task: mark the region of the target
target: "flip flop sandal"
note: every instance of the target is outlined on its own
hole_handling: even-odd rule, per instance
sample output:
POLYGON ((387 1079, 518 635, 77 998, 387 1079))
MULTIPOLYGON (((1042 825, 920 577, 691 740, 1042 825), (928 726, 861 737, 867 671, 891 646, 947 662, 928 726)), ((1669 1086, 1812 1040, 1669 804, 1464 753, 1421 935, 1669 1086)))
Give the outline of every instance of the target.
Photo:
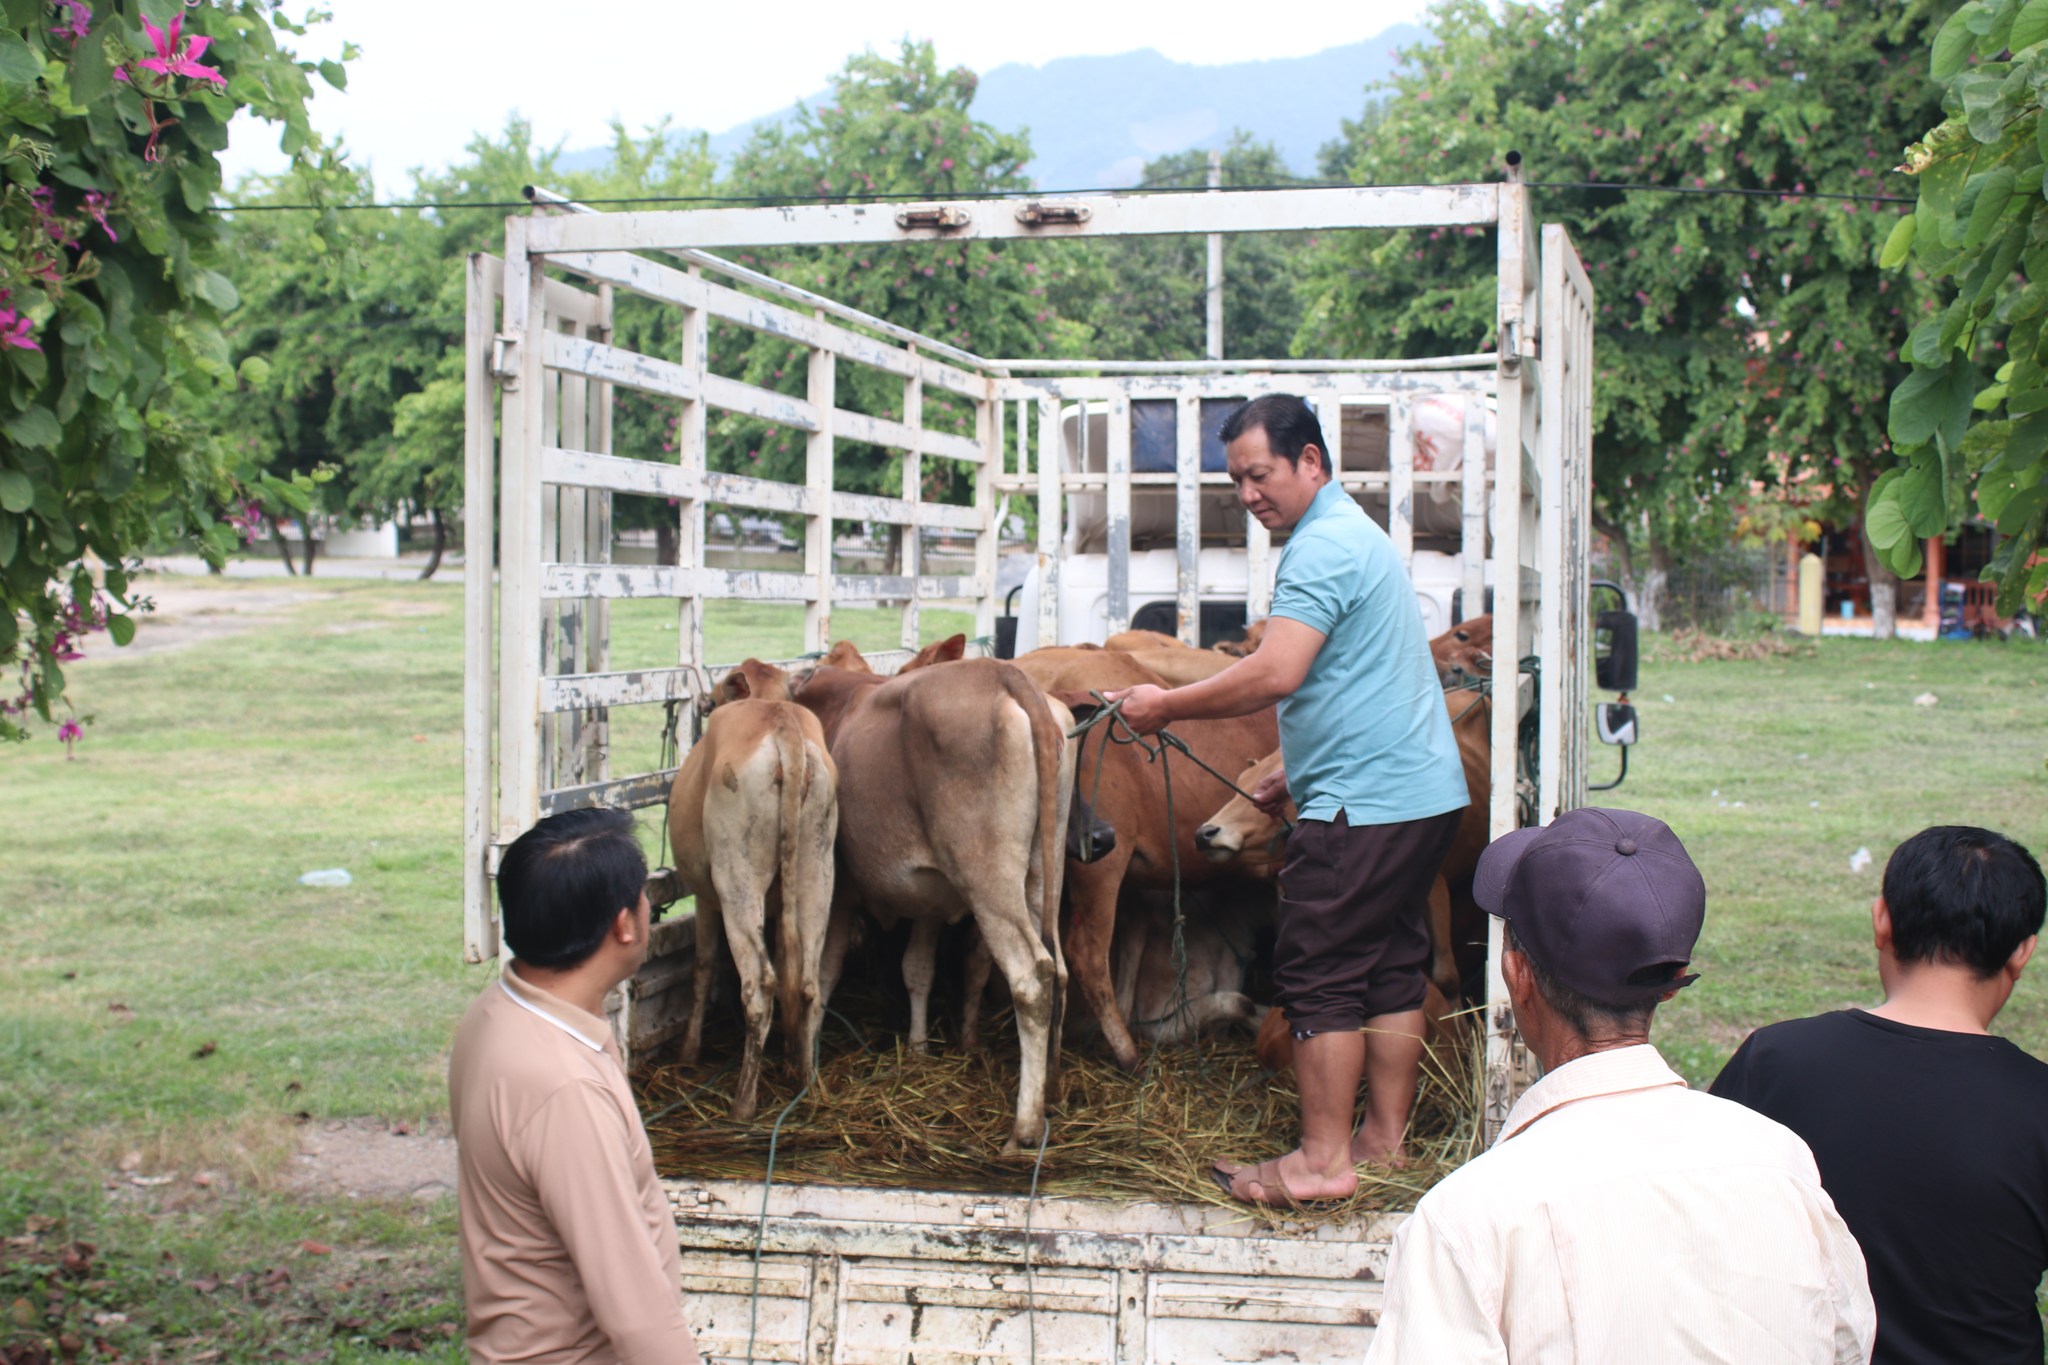
POLYGON ((1345 1201, 1340 1198, 1298 1198, 1287 1186, 1277 1158, 1247 1166, 1236 1166, 1226 1169, 1226 1163, 1219 1162, 1210 1168, 1210 1177, 1224 1193, 1237 1202, 1276 1209, 1322 1210, 1338 1207, 1345 1201), (1256 1186, 1261 1193, 1254 1195, 1249 1191, 1256 1186))

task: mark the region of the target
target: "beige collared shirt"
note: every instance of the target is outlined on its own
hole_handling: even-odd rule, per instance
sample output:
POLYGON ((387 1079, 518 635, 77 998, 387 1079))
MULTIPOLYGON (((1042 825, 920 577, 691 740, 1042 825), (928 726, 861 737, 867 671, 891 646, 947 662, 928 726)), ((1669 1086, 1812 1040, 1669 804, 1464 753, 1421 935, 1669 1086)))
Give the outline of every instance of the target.
POLYGON ((1381 1365, 1639 1365, 1702 1361, 1736 1365, 1841 1365, 1869 1361, 1876 1319, 1861 1252, 1823 1190, 1810 1151, 1793 1132, 1739 1105, 1688 1089, 1651 1045, 1594 1053, 1558 1067, 1522 1094, 1494 1147, 1448 1177, 1425 1197, 1394 1239, 1385 1306, 1366 1361, 1381 1365))
POLYGON ((673 1217, 655 1174, 649 1144, 606 1022, 524 981, 508 968, 472 1002, 459 1025, 449 1066, 451 1111, 458 1147, 461 1244, 470 1356, 482 1365, 692 1365, 700 1359, 681 1309, 679 1244, 673 1217))

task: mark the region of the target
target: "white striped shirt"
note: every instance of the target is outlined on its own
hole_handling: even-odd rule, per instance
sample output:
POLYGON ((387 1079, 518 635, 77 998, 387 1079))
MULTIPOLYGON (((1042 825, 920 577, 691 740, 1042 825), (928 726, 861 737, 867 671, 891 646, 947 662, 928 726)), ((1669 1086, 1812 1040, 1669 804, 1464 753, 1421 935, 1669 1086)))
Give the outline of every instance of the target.
POLYGON ((1844 1365, 1869 1361, 1876 1330, 1862 1254, 1825 1192, 1809 1149, 1792 1131, 1734 1103, 1689 1090, 1651 1045, 1641 1045, 1582 1056, 1545 1075, 1512 1108, 1498 1144, 1432 1189, 1395 1237, 1385 1303, 1367 1360, 1375 1365, 1644 1365, 1648 1362, 1725 1362, 1729 1365, 1844 1365))

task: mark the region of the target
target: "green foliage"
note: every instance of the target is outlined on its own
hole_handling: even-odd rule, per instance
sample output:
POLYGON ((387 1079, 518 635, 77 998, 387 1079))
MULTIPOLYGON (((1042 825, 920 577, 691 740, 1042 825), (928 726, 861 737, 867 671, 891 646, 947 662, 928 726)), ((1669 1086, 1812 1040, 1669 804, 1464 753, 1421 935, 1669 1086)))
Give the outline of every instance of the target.
MULTIPOLYGON (((1921 284, 1879 273, 1874 256, 1895 222, 1886 206, 1807 199, 1551 189, 1532 188, 1533 217, 1566 225, 1597 289, 1594 474, 1597 511, 1607 528, 1649 526, 1659 543, 1677 548, 1720 541, 1753 483, 1827 495, 1817 514, 1840 517, 1880 466, 1885 414, 1869 395, 1886 391, 1904 372, 1894 350, 1901 319, 1918 316, 1921 284)), ((1937 18, 1926 3, 1699 5, 1689 0, 1561 0, 1543 5, 1447 0, 1431 16, 1438 44, 1411 52, 1391 98, 1371 108, 1325 155, 1325 172, 1361 182, 1390 184, 1499 179, 1505 152, 1519 149, 1531 182, 1626 182, 1685 188, 1880 193, 1896 151, 1881 133, 1935 107, 1919 61, 1937 18)), ((1302 348, 1361 356, 1475 351, 1494 345, 1495 247, 1490 231, 1448 230, 1330 236, 1310 261, 1302 348)))
POLYGON ((61 664, 83 637, 132 605, 122 566, 148 545, 183 540, 217 562, 235 545, 250 502, 283 506, 309 485, 271 477, 224 446, 204 417, 210 392, 236 379, 219 321, 238 301, 225 269, 224 227, 212 209, 231 117, 251 114, 282 126, 280 147, 304 165, 319 159, 305 111, 311 69, 280 45, 272 28, 305 31, 261 0, 226 0, 193 10, 167 0, 102 2, 91 14, 65 1, 10 0, 0 23, 0 665, 21 665, 20 691, 0 693, 0 738, 20 738, 29 710, 47 722, 65 697, 61 664), (87 568, 89 556, 110 567, 102 596, 87 568))
MULTIPOLYGON (((1071 339, 1079 354, 1102 359, 1168 360, 1202 357, 1206 340, 1206 238, 1198 236, 1082 240, 1064 246, 1046 263, 1054 312, 1083 329, 1071 339)), ((1288 356, 1302 315, 1294 278, 1307 243, 1299 234, 1237 234, 1225 239, 1225 355, 1266 358, 1288 356)), ((1270 187, 1294 180, 1276 148, 1237 132, 1222 155, 1223 187, 1270 187)), ((1141 182, 1147 188, 1196 188, 1207 184, 1207 152, 1193 149, 1147 163, 1141 182)))
MULTIPOLYGON (((977 78, 963 67, 941 72, 931 44, 906 41, 895 59, 868 53, 851 58, 834 80, 829 104, 801 107, 789 124, 762 128, 734 160, 726 191, 788 202, 858 195, 957 197, 1030 188, 1021 168, 1030 156, 1027 140, 973 120, 970 111, 977 78)), ((739 261, 853 307, 985 356, 1033 356, 1060 352, 1059 325, 1048 297, 1050 253, 1034 244, 970 240, 899 245, 862 252, 838 248, 742 253, 739 261)), ((804 444, 799 436, 737 416, 720 413, 711 423, 712 466, 790 482, 803 480, 804 444)), ((767 336, 714 326, 710 346, 713 368, 769 389, 801 395, 806 387, 804 350, 767 336)), ((901 492, 901 452, 842 445, 835 461, 836 485, 850 491, 896 495, 901 492)), ((864 367, 843 367, 837 392, 838 407, 893 419, 902 415, 902 381, 864 367)), ((927 391, 924 421, 929 428, 972 434, 972 407, 927 391)), ((926 460, 925 495, 935 500, 964 501, 969 484, 946 460, 926 460)))
POLYGON ((2040 555, 2048 513, 2048 216, 2042 181, 2048 134, 2042 95, 2048 88, 2048 0, 1970 0, 1947 18, 1932 42, 1931 72, 1943 86, 1945 119, 1907 152, 1908 169, 1919 177, 1918 205, 1884 245, 1880 267, 1906 266, 1945 282, 1943 307, 1915 326, 1906 348, 1914 370, 1892 391, 1889 429, 1900 463, 1871 496, 1872 539, 1896 570, 1919 561, 1918 536, 1939 534, 1973 515, 1995 524, 2001 541, 1982 577, 1998 584, 1997 610, 2009 614, 2048 600, 2048 564, 2040 555))

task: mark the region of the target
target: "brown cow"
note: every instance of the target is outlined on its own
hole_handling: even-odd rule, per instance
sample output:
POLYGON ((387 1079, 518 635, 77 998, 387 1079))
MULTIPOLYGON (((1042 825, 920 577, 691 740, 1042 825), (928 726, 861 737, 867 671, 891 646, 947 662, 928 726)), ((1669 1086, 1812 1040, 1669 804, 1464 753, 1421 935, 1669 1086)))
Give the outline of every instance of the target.
POLYGON ((1190 648, 1175 636, 1151 630, 1131 629, 1112 634, 1104 643, 1104 649, 1126 652, 1169 648, 1185 650, 1190 648))
POLYGON ((1447 687, 1465 684, 1473 680, 1490 677, 1492 672, 1493 623, 1490 613, 1470 618, 1431 640, 1430 647, 1441 679, 1447 687))
POLYGON ((1261 618, 1248 624, 1242 639, 1235 641, 1220 641, 1211 647, 1214 652, 1234 657, 1243 657, 1255 652, 1262 640, 1266 629, 1267 618, 1261 618))
MULTIPOLYGON (((1057 909, 1065 862, 1060 849, 1071 785, 1061 719, 1029 679, 1008 663, 979 659, 922 668, 892 678, 822 665, 800 684, 796 701, 818 714, 840 775, 837 901, 864 906, 887 926, 904 917, 915 923, 904 970, 914 994, 928 996, 935 927, 971 915, 982 941, 1011 988, 1020 1038, 1021 1060, 1016 1117, 1005 1154, 1016 1154, 1044 1132, 1047 1081, 1056 1060, 1055 1021, 1067 980, 1059 942, 1057 909)), ((836 979, 845 933, 835 929, 836 946, 826 954, 827 991, 836 979)), ((942 661, 946 645, 926 652, 926 663, 942 661)))
POLYGON ((695 893, 695 989, 683 1052, 684 1064, 694 1064, 700 1051, 703 1021, 722 939, 729 940, 748 1028, 731 1113, 738 1122, 752 1118, 774 998, 779 999, 788 1054, 808 1082, 825 1003, 821 967, 832 901, 833 844, 837 823, 834 767, 816 716, 787 701, 736 700, 715 709, 673 781, 668 818, 677 878, 695 893), (779 950, 771 960, 766 941, 770 919, 779 921, 779 950))
POLYGON ((1129 656, 1166 680, 1167 686, 1178 687, 1205 680, 1236 662, 1234 658, 1211 651, 1176 647, 1127 651, 1129 656))
MULTIPOLYGON (((1107 743, 1108 722, 1085 735, 1075 764, 1081 793, 1117 834, 1116 847, 1093 864, 1069 863, 1066 874, 1071 912, 1065 937, 1069 965, 1084 1000, 1102 1024, 1104 1036, 1120 1065, 1134 1070, 1142 1059, 1115 996, 1110 962, 1119 893, 1124 887, 1164 889, 1172 886, 1175 849, 1183 884, 1192 887, 1236 876, 1197 856, 1194 833, 1204 814, 1229 795, 1229 787, 1177 753, 1162 762, 1148 760, 1138 745, 1107 743), (1174 823, 1168 823, 1165 771, 1171 771, 1174 823)), ((1166 685, 1160 677, 1120 652, 1050 648, 1021 655, 1016 666, 1078 713, 1092 704, 1089 694, 1147 683, 1166 685)), ((1243 718, 1176 722, 1172 732, 1219 772, 1233 773, 1277 745, 1277 723, 1270 707, 1243 718)))

